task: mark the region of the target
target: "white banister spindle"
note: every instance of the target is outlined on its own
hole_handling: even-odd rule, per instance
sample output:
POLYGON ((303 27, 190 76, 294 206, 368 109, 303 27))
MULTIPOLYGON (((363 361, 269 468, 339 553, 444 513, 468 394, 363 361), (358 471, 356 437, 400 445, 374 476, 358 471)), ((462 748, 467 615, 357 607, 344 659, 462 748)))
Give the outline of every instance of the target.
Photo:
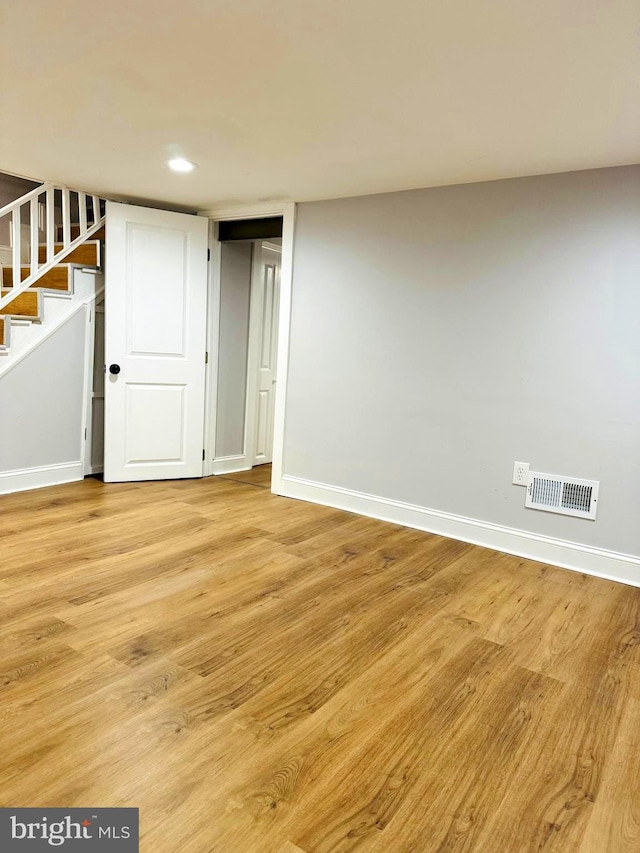
POLYGON ((21 207, 17 206, 12 213, 12 272, 13 276, 12 285, 15 289, 21 282, 21 207))
POLYGON ((105 218, 102 214, 102 206, 105 202, 97 196, 45 183, 16 200, 0 208, 0 220, 9 224, 11 233, 11 255, 6 267, 12 271, 13 279, 10 288, 7 280, 5 294, 0 293, 0 309, 4 308, 64 259, 85 240, 99 230, 104 224, 105 218), (80 233, 72 236, 71 209, 72 198, 78 200, 78 217, 80 233), (56 202, 60 197, 62 201, 62 246, 57 238, 57 217, 56 202), (23 240, 21 213, 28 205, 30 218, 28 232, 23 240), (39 251, 43 228, 45 232, 46 250, 46 261, 40 264, 39 251), (93 207, 91 211, 87 211, 87 202, 93 207), (93 212, 93 222, 89 222, 93 212))
POLYGON ((55 252, 55 196, 53 187, 48 187, 46 191, 46 228, 47 264, 53 260, 55 252))
POLYGON ((87 229, 87 218, 86 195, 84 192, 78 192, 78 200, 79 220, 80 234, 84 235, 87 229))
POLYGON ((37 272, 39 263, 39 224, 38 217, 39 213, 38 206, 38 196, 33 196, 30 202, 30 274, 33 275, 37 272))
POLYGON ((47 263, 53 260, 56 250, 56 202, 55 193, 53 187, 49 187, 45 196, 47 232, 47 263))
POLYGON ((69 189, 65 187, 62 190, 62 208, 63 230, 63 244, 65 249, 67 248, 71 240, 70 200, 70 194, 69 189))

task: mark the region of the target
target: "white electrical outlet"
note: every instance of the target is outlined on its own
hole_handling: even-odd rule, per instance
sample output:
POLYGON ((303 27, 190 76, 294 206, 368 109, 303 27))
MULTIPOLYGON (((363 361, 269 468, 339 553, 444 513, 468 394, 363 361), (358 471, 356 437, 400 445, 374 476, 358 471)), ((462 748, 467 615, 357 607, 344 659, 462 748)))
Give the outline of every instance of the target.
POLYGON ((518 485, 527 486, 529 470, 529 463, 515 462, 514 465, 512 483, 518 485))

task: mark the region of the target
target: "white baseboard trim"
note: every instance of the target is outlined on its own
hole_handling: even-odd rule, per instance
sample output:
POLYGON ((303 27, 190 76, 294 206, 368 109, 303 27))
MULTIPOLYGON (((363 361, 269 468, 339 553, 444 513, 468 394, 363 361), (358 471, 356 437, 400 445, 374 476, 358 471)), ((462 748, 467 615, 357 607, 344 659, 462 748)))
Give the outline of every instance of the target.
POLYGON ((635 586, 640 586, 640 557, 609 551, 452 514, 285 475, 274 487, 277 494, 336 508, 482 546, 528 559, 635 586))
POLYGON ((252 465, 248 463, 247 455, 235 455, 217 458, 212 461, 212 474, 216 475, 234 473, 251 469, 252 465))
POLYGON ((84 476, 82 463, 78 461, 9 471, 0 473, 0 494, 5 494, 82 480, 84 476))

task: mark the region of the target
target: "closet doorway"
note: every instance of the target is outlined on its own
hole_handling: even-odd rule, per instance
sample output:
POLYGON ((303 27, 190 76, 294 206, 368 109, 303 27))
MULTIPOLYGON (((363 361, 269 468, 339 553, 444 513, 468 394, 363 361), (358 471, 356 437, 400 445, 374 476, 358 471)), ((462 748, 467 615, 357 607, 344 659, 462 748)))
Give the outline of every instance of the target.
POLYGON ((210 473, 221 475, 238 474, 256 469, 244 477, 261 485, 270 485, 274 438, 275 400, 278 377, 278 327, 282 254, 282 218, 274 217, 269 219, 219 223, 214 252, 218 315, 215 321, 218 332, 218 357, 214 387, 215 405, 212 418, 213 456, 210 473))

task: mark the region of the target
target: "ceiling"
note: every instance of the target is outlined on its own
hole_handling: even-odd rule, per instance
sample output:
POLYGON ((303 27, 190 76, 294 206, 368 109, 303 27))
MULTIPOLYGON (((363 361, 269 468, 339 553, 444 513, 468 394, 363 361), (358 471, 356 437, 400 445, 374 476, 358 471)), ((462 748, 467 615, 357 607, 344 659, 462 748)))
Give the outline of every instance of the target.
POLYGON ((0 169, 31 178, 50 180, 113 197, 152 201, 201 210, 265 201, 307 200, 626 164, 640 161, 640 52, 638 48, 640 5, 637 0, 400 0, 384 3, 371 0, 110 0, 106 3, 72 0, 37 4, 0 0, 0 128, 0 169), (200 167, 190 175, 171 174, 164 161, 177 154, 195 161, 200 167))

